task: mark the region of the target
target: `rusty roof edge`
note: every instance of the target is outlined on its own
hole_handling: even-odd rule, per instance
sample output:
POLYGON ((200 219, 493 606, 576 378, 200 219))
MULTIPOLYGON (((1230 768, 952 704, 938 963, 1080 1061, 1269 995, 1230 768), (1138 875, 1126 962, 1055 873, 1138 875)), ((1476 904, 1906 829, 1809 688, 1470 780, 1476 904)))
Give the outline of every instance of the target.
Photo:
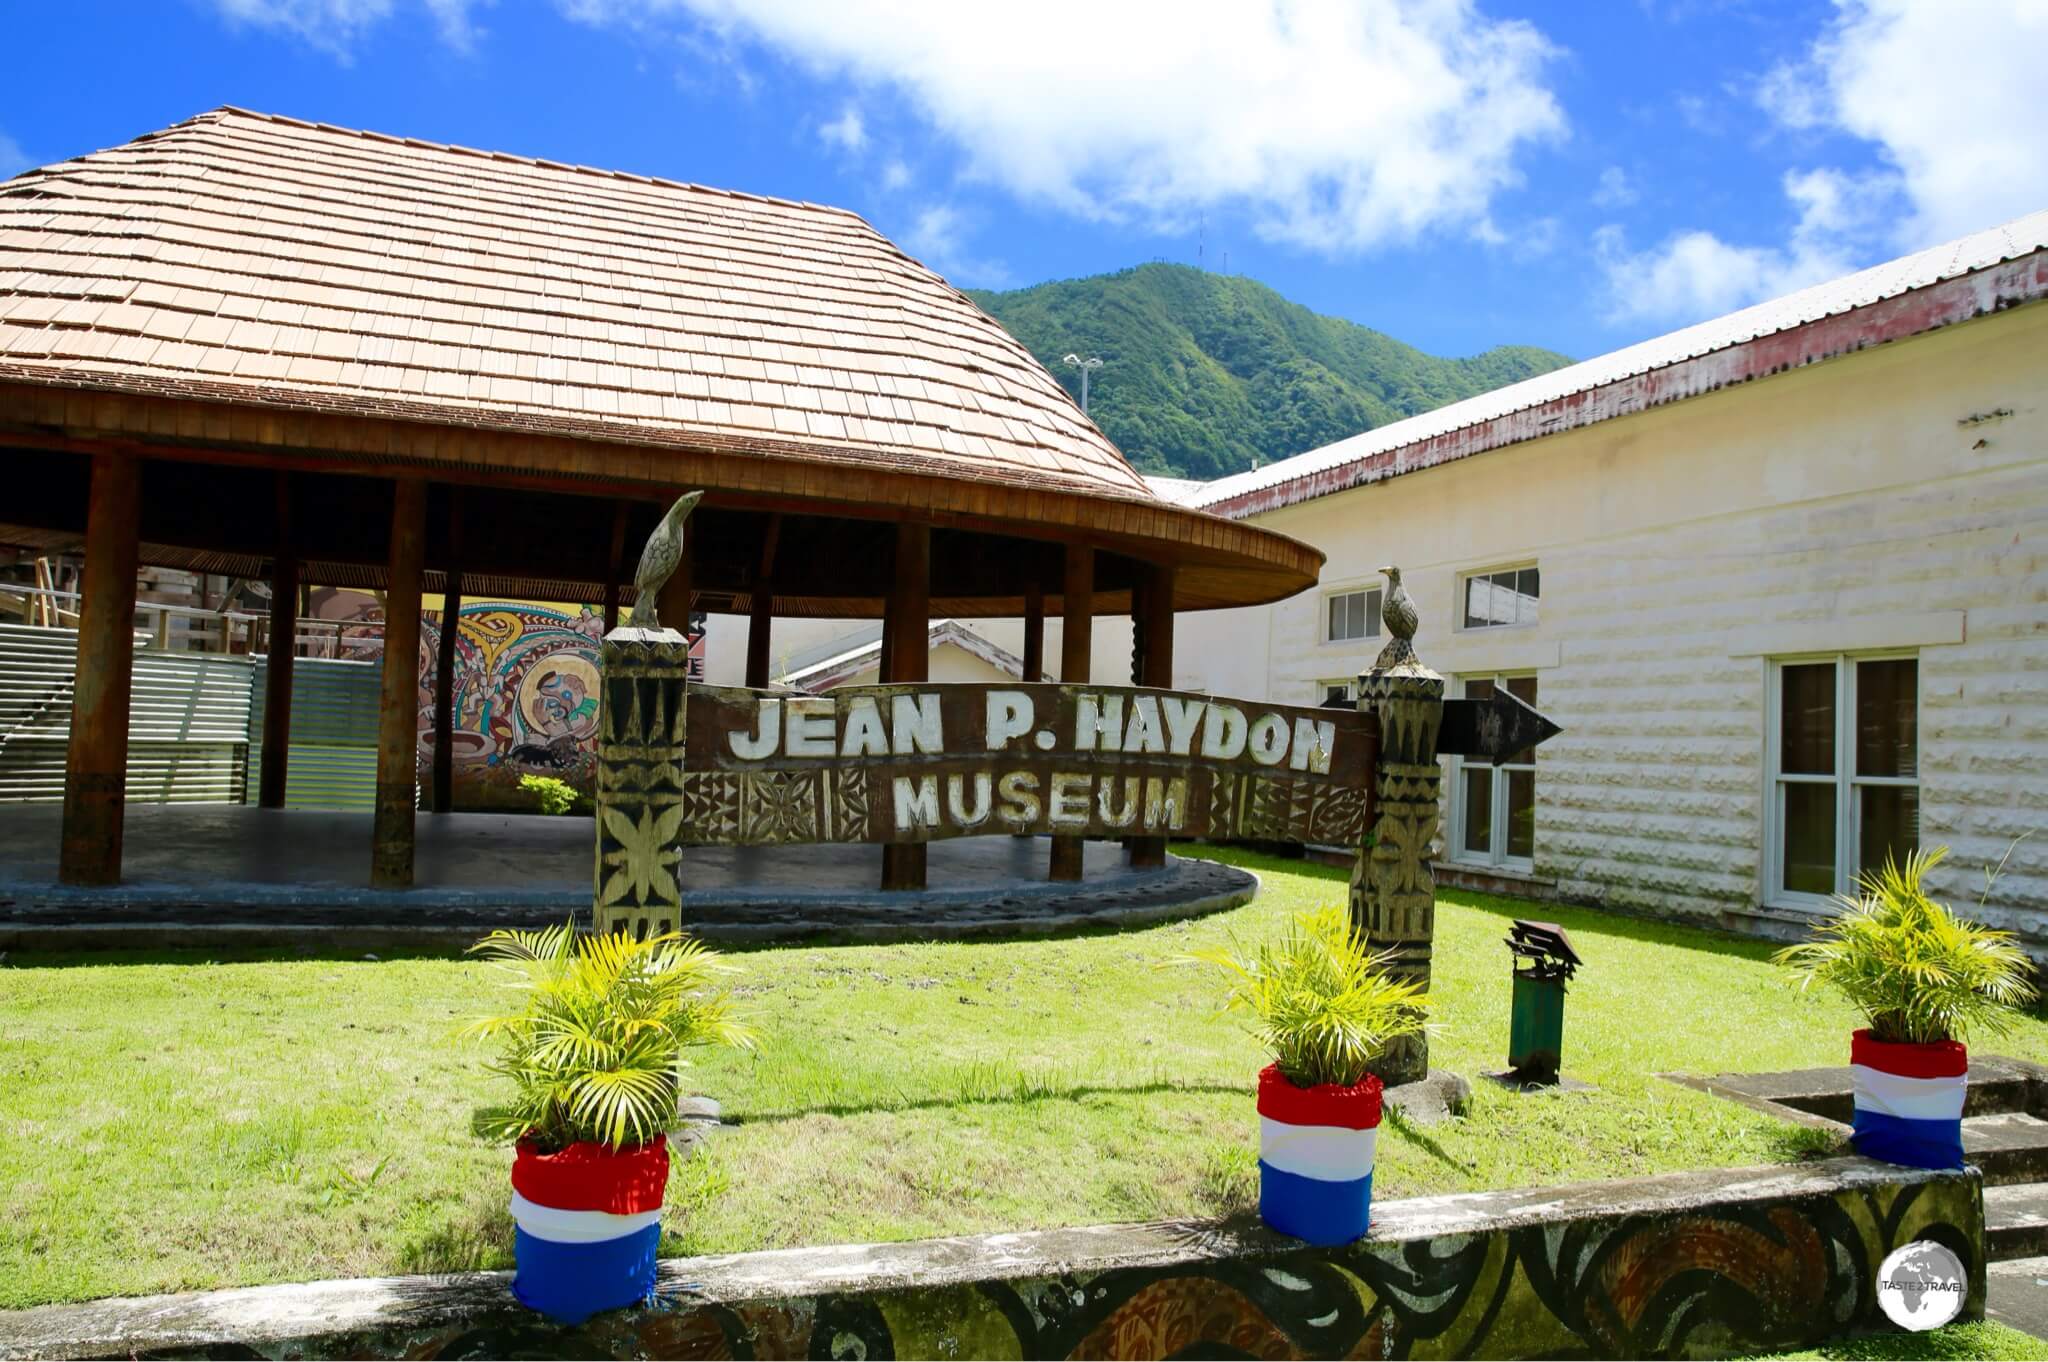
MULTIPOLYGON (((1462 424, 1443 427, 1442 420, 1466 405, 1482 405, 1505 390, 1481 395, 1349 438, 1338 445, 1389 435, 1412 423, 1437 428, 1237 491, 1229 485, 1251 477, 1242 473, 1215 481, 1183 503, 1236 521, 1507 446, 1711 393, 1725 387, 1822 362, 2048 298, 2048 249, 2038 245, 2000 260, 1717 347, 1708 348, 1462 424)), ((1335 445, 1265 466, 1267 475, 1294 459, 1311 460, 1335 445)), ((1931 255, 1961 244, 1950 243, 1927 252, 1931 255)))

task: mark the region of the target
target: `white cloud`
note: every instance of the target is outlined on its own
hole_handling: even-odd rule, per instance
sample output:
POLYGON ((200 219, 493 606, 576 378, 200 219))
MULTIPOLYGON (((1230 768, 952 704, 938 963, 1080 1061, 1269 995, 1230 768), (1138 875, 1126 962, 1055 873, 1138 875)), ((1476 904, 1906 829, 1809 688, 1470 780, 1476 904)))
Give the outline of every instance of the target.
POLYGON ((10 178, 29 168, 32 162, 20 145, 4 132, 0 132, 0 179, 10 178))
POLYGON ((1562 135, 1565 118, 1543 78, 1552 47, 1529 23, 1489 19, 1469 0, 1362 0, 1336 5, 1283 0, 1252 8, 1226 0, 1105 5, 1070 0, 1039 8, 895 0, 563 0, 572 15, 592 21, 647 24, 684 10, 721 36, 756 42, 820 74, 891 91, 963 154, 965 175, 1082 216, 1172 228, 1215 204, 1241 204, 1265 236, 1336 253, 1484 223, 1496 194, 1521 182, 1515 160, 1530 144, 1562 135))
POLYGON ((971 256, 967 247, 969 224, 960 210, 950 204, 934 203, 921 209, 902 238, 903 247, 914 257, 959 287, 1003 287, 1015 281, 1008 267, 1002 261, 971 256))
MULTIPOLYGON (((210 0, 214 8, 231 26, 261 29, 289 35, 348 64, 359 42, 368 32, 391 17, 395 0, 210 0)), ((491 0, 420 0, 445 44, 462 53, 472 52, 481 32, 472 21, 472 11, 491 0)))
POLYGON ((881 186, 884 191, 893 192, 902 190, 911 183, 912 173, 908 165, 900 159, 891 159, 882 167, 881 186))
POLYGON ((1847 135, 1870 143, 1880 168, 1856 173, 1827 165, 1786 175, 1782 183, 1795 223, 1785 244, 1734 244, 1704 229, 1680 232, 1652 251, 1630 252, 1618 227, 1602 228, 1594 243, 1612 295, 1610 320, 1697 320, 2048 208, 2048 144, 2038 133, 2048 118, 2048 86, 2038 76, 2038 52, 2048 48, 2048 8, 2033 0, 1836 0, 1836 14, 1805 57, 1769 71, 1754 91, 1758 103, 1782 127, 1800 132, 1847 135))
POLYGON ((838 118, 822 125, 817 129, 820 139, 829 146, 836 146, 849 153, 859 153, 867 143, 867 136, 861 111, 854 105, 848 102, 843 108, 838 118))
POLYGON ((1893 233, 1899 250, 1919 248, 2005 222, 2048 205, 2048 142, 2039 133, 2048 120, 2048 83, 2041 79, 2040 53, 2048 48, 2048 8, 2034 0, 1837 0, 1837 15, 1804 61, 1773 70, 1757 92, 1764 107, 1788 127, 1838 130, 1874 143, 1882 160, 1895 168, 1910 206, 1893 233))
POLYGON ((1883 221, 1885 203, 1896 200, 1897 183, 1885 174, 1853 178, 1831 169, 1786 175, 1782 188, 1797 214, 1789 242, 1785 247, 1735 245, 1705 230, 1683 231, 1648 252, 1630 252, 1621 228, 1610 224, 1595 234, 1595 251, 1608 283, 1610 321, 1687 323, 1715 316, 1854 271, 1872 248, 1873 223, 1883 221))
POLYGON ((1598 187, 1592 197, 1592 201, 1595 206, 1607 208, 1624 207, 1635 203, 1639 196, 1625 171, 1620 166, 1609 166, 1604 169, 1599 178, 1598 187))

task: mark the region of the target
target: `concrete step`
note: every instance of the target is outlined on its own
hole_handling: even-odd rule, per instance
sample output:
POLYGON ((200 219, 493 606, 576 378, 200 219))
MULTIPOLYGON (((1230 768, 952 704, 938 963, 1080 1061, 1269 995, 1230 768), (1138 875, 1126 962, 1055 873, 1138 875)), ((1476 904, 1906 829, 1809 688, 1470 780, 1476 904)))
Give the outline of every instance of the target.
POLYGON ((2048 1181, 2048 1121, 2022 1112, 2006 1112, 1997 1114, 1965 1117, 1961 1125, 1966 1160, 1982 1169, 1987 1189, 2048 1181))
POLYGON ((1984 1194, 1986 1225, 1987 1257, 1992 1261, 2009 1261, 2048 1253, 2048 1183, 2023 1183, 1987 1187, 1984 1194))
MULTIPOLYGON (((1847 1066, 1776 1072, 1719 1074, 1711 1081, 1717 1086, 1748 1097, 1773 1102, 1847 1125, 1853 1117, 1852 1076, 1847 1066)), ((1972 1056, 1968 1074, 1965 1117, 2024 1111, 2035 1107, 2033 1084, 2048 1086, 2048 1072, 2029 1062, 1993 1055, 1972 1056)))

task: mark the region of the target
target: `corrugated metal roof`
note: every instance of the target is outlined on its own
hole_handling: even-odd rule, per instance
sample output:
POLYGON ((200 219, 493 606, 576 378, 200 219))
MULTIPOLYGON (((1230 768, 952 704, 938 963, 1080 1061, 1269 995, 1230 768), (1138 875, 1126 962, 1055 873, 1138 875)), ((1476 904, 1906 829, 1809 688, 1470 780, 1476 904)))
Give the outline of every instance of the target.
MULTIPOLYGON (((1473 440, 1446 456, 1409 464, 1399 452, 1519 413, 1581 397, 1614 384, 1884 302, 1942 282, 1989 269, 2048 248, 2048 210, 1997 227, 1410 418, 1245 472, 1207 483, 1181 502, 1237 516, 1249 515, 1377 479, 1365 475, 1347 482, 1341 474, 1353 465, 1377 465, 1383 477, 1549 432, 1521 425, 1492 440, 1473 440)), ((1641 409, 1638 404, 1587 405, 1578 419, 1559 422, 1558 429, 1641 409)), ((1695 395, 1691 390, 1673 390, 1659 400, 1695 395)), ((1948 323, 1945 316, 1906 333, 1948 323)), ((2004 302, 1991 298, 1981 311, 2004 302)), ((1839 349, 1810 356, 1824 359, 1839 349)))
POLYGON ((913 462, 949 476, 1153 500, 1142 479, 1030 354, 970 301, 851 212, 221 109, 134 141, 0 182, 0 377, 292 406, 345 403, 354 412, 530 430, 552 420, 596 424, 616 439, 686 436, 733 445, 807 446, 823 455, 913 462))

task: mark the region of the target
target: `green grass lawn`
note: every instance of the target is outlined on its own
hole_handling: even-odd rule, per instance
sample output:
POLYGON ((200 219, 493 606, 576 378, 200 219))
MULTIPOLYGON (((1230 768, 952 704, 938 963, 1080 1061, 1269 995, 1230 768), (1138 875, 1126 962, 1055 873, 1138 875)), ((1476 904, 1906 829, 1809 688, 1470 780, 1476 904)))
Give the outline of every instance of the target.
MULTIPOLYGON (((461 1019, 502 1002, 490 967, 467 961, 105 955, 79 959, 16 955, 0 973, 0 1307, 177 1289, 510 1264, 506 1153, 469 1137, 468 1114, 487 1094, 480 1053, 455 1041, 461 1019)), ((1207 971, 1163 964, 1230 931, 1249 938, 1278 929, 1289 910, 1342 900, 1344 871, 1220 852, 1259 870, 1266 888, 1254 905, 1192 923, 1045 941, 766 949, 734 956, 761 1051, 703 1053, 692 1079, 738 1122, 674 1171, 663 1252, 681 1254, 1206 1214, 1244 1208, 1255 1195, 1253 1080, 1263 1061, 1235 1019, 1216 1015, 1220 982, 1207 971)), ((1583 911, 1446 893, 1436 937, 1437 1062, 1469 1075, 1502 1066, 1507 1028, 1509 917, 1561 918, 1587 962, 1567 1002, 1566 1069, 1596 1092, 1519 1098, 1479 1084, 1469 1119, 1419 1132, 1394 1123, 1381 1139, 1376 1191, 1381 1198, 1790 1159, 1814 1148, 1813 1134, 1654 1078, 1656 1071, 1784 1068, 1844 1062, 1852 1016, 1837 1002, 1786 988, 1761 945, 1583 911)), ((2048 1062, 2048 1025, 2030 1019, 1995 1050, 2048 1062)))

